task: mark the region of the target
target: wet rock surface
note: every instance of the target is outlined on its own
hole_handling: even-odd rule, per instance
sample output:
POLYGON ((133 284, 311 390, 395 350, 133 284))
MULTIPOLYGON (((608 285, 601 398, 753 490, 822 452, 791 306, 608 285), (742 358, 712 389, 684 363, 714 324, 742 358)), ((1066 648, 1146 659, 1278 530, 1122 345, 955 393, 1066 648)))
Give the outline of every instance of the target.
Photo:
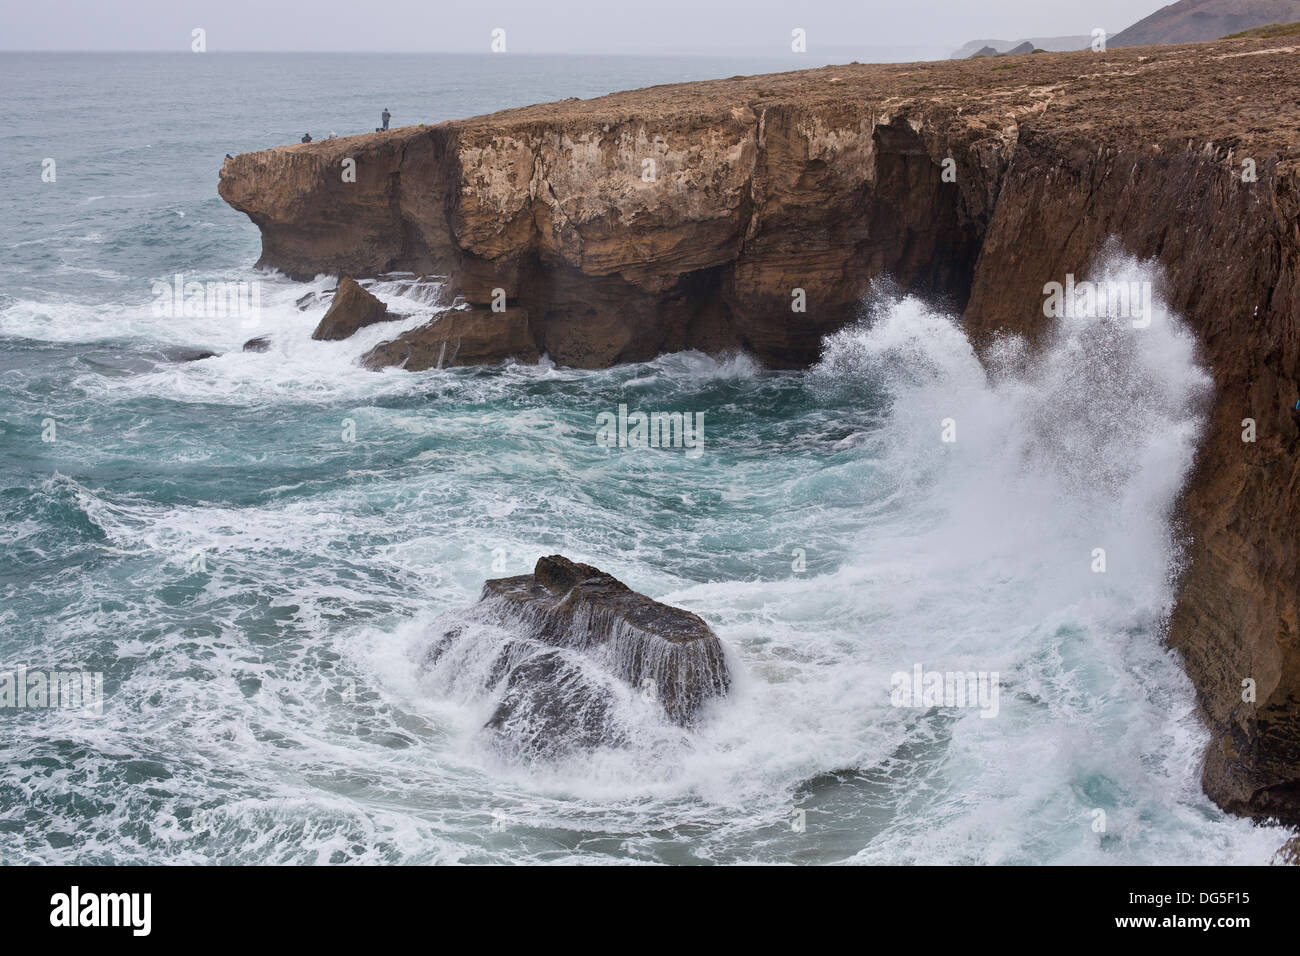
POLYGON ((634 591, 601 570, 555 555, 539 559, 533 574, 486 581, 480 601, 464 619, 446 628, 430 649, 421 666, 473 670, 465 661, 480 660, 477 676, 485 691, 498 695, 496 706, 486 726, 504 739, 511 749, 527 757, 561 756, 576 749, 623 744, 629 728, 616 712, 631 705, 645 708, 686 730, 698 723, 705 705, 727 694, 731 681, 721 642, 701 618, 686 610, 666 605, 634 591))
POLYGON ((396 366, 411 371, 457 366, 495 364, 510 359, 535 364, 540 358, 526 310, 511 307, 499 313, 484 308, 444 310, 428 323, 374 347, 362 357, 362 364, 372 369, 396 366))
POLYGON ((353 279, 345 276, 340 282, 325 314, 312 335, 312 339, 334 341, 346 339, 359 329, 380 322, 395 319, 396 315, 390 314, 386 305, 378 298, 365 290, 353 279))

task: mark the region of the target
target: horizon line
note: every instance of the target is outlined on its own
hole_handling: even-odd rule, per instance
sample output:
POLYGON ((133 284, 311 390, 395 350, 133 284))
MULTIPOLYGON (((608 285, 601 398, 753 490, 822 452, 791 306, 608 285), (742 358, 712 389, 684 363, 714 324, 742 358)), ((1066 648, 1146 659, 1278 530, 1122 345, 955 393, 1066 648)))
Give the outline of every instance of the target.
MULTIPOLYGON (((488 51, 452 50, 299 50, 229 49, 204 51, 200 54, 189 50, 163 49, 78 49, 66 48, 22 49, 0 49, 0 54, 164 54, 189 56, 222 54, 305 55, 321 54, 340 55, 394 55, 398 56, 447 55, 486 56, 685 56, 715 55, 720 56, 753 56, 802 58, 851 53, 855 50, 928 49, 947 48, 949 44, 873 44, 862 47, 846 46, 829 47, 825 53, 809 51, 800 54, 787 51, 754 51, 730 48, 721 51, 704 48, 664 52, 643 50, 602 52, 582 50, 515 51, 502 54, 488 51)), ((961 49, 960 44, 952 49, 961 49)))

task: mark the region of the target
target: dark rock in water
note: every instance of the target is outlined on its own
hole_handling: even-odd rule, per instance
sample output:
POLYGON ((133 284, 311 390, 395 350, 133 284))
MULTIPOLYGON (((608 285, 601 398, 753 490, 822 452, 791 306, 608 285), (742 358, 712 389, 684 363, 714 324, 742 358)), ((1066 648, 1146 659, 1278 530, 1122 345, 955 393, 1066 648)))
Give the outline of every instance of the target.
POLYGON ((575 750, 623 743, 623 732, 612 714, 613 703, 610 695, 603 693, 573 660, 567 659, 561 651, 551 650, 529 656, 510 671, 501 700, 486 726, 511 741, 519 752, 527 756, 558 757, 575 750))
POLYGON ((480 602, 436 641, 424 662, 426 669, 443 668, 443 683, 450 686, 471 678, 486 692, 498 694, 497 707, 486 725, 514 752, 526 758, 560 756, 578 749, 625 744, 630 726, 625 719, 629 707, 651 707, 682 729, 695 725, 705 704, 728 693, 730 679, 721 642, 702 619, 688 611, 662 604, 632 590, 607 573, 557 555, 539 559, 533 574, 486 581, 480 602))
POLYGON ((244 343, 242 350, 246 352, 255 352, 259 353, 266 352, 271 348, 270 336, 264 335, 251 339, 244 343))
POLYGON ((217 353, 205 350, 189 349, 179 349, 168 353, 168 356, 171 360, 181 362, 188 362, 197 361, 213 357, 217 357, 217 353))
POLYGON ((479 307, 443 311, 427 324, 406 332, 397 338, 377 345, 362 357, 362 364, 371 369, 398 366, 410 371, 420 371, 433 368, 497 363, 511 359, 534 365, 541 357, 530 326, 528 310, 512 307, 499 312, 479 307))
POLYGON ((313 333, 312 339, 334 341, 346 339, 361 328, 398 317, 389 313, 383 302, 365 290, 355 280, 345 276, 340 282, 329 308, 313 333))
POLYGON ((309 292, 295 300, 296 309, 304 311, 316 305, 324 299, 321 293, 315 292, 309 292))
POLYGON ((632 686, 652 693, 672 721, 686 726, 693 722, 704 702, 727 693, 730 682, 720 641, 703 620, 689 611, 659 603, 627 587, 612 576, 593 567, 556 555, 538 559, 534 574, 487 581, 484 586, 482 600, 499 599, 503 616, 527 627, 530 635, 546 644, 588 651, 598 648, 605 651, 614 674, 632 686))

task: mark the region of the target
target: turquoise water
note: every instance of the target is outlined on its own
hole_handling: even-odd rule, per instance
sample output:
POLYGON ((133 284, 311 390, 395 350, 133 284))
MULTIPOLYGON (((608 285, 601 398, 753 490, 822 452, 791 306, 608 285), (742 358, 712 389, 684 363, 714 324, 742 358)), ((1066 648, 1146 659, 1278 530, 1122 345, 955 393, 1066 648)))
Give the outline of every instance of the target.
MULTIPOLYGON (((1222 815, 1199 791, 1191 686, 1158 638, 1179 556, 1168 515, 1198 439, 1207 378, 1175 315, 1141 338, 1099 318, 1063 322, 1040 362, 1009 346, 981 365, 953 321, 912 299, 880 299, 868 321, 829 340, 822 364, 807 373, 766 371, 747 358, 681 354, 597 373, 542 366, 368 373, 356 358, 428 310, 389 283, 376 291, 412 317, 335 344, 309 340, 324 306, 294 307, 302 294, 333 287, 254 272, 258 231, 215 196, 223 154, 372 127, 386 105, 400 125, 660 82, 781 69, 786 61, 489 57, 0 55, 0 157, 7 187, 0 197, 0 667, 103 671, 104 713, 0 708, 0 858, 7 862, 758 862, 1093 863, 1266 862, 1285 834, 1222 815), (538 556, 556 552, 595 564, 654 597, 699 612, 726 644, 736 687, 691 735, 638 711, 631 743, 551 764, 518 765, 490 747, 481 731, 492 697, 416 666, 440 625, 475 600, 483 579, 527 572, 538 556), (704 413, 703 454, 600 447, 596 417, 619 407, 704 413), (263 283, 259 322, 154 316, 153 282, 186 278, 263 283), (998 672, 1002 694, 996 718, 971 709, 892 707, 891 675, 925 670, 998 672), (268 353, 239 351, 252 334, 271 335, 268 353), (1093 548, 1106 548, 1108 572, 1091 571, 1093 548), (199 362, 177 361, 187 348, 219 353, 199 362), (43 158, 56 159, 57 182, 41 182, 43 158), (957 442, 941 441, 941 421, 953 417, 957 442)), ((1118 257, 1117 275, 1160 281, 1146 266, 1118 257)))

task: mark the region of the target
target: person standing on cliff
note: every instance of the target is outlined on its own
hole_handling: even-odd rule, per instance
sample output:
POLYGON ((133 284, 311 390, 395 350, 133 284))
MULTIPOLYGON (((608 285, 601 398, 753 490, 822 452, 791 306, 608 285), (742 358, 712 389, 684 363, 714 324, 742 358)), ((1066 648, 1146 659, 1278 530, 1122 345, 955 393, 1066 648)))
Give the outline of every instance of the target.
POLYGON ((389 128, 389 124, 391 117, 389 110, 386 107, 381 114, 382 128, 386 132, 389 128))
POLYGON ((309 133, 304 133, 304 134, 301 140, 302 143, 308 143, 312 142, 312 138, 309 133))

